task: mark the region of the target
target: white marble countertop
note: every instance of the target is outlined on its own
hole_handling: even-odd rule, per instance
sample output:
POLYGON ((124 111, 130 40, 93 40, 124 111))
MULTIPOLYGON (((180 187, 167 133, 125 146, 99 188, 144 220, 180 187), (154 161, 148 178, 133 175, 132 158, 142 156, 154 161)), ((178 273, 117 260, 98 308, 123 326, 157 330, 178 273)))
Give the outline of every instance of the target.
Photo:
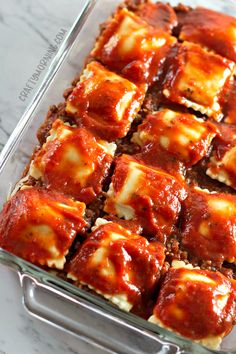
MULTIPOLYGON (((78 6, 81 0, 47 0, 9 0, 0 2, 0 60, 1 74, 0 97, 0 147, 3 147, 35 92, 46 71, 43 70, 37 83, 27 94, 28 96, 22 99, 21 92, 50 45, 55 43, 58 33, 66 32, 71 26, 78 12, 78 6)), ((46 354, 84 354, 101 353, 97 349, 95 350, 88 345, 82 343, 74 336, 62 331, 31 317, 25 310, 22 304, 20 284, 16 274, 0 265, 0 311, 1 315, 0 326, 0 354, 31 354, 35 353, 46 354)))

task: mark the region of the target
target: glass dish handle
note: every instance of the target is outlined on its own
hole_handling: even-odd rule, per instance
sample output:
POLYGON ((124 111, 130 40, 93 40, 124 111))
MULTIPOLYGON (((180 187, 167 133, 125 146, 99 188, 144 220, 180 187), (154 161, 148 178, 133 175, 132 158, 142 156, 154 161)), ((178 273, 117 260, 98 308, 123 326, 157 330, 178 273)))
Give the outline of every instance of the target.
POLYGON ((19 272, 21 283, 23 290, 23 302, 25 307, 30 314, 57 327, 77 335, 83 340, 92 344, 96 347, 103 348, 105 353, 134 354, 139 354, 143 353, 150 354, 182 354, 186 353, 178 348, 178 346, 159 338, 150 332, 137 328, 126 322, 115 317, 108 313, 104 313, 102 309, 94 305, 92 305, 83 298, 73 297, 73 295, 68 295, 55 287, 49 286, 37 280, 32 276, 26 273, 22 274, 19 272), (146 335, 144 339, 142 335, 144 331, 146 335))

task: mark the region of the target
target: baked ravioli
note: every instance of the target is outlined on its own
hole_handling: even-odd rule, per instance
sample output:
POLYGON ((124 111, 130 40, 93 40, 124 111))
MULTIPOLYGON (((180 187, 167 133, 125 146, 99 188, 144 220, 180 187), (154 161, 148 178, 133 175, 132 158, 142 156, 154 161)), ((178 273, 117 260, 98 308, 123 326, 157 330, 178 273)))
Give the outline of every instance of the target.
POLYGON ((168 50, 171 45, 176 42, 176 39, 160 29, 154 28, 150 26, 138 16, 124 8, 117 11, 115 15, 100 36, 91 55, 95 58, 99 60, 111 70, 121 73, 132 81, 140 83, 141 82, 150 83, 158 74, 160 65, 168 50))
POLYGON ((149 243, 146 238, 132 233, 127 229, 115 223, 107 221, 103 219, 98 219, 93 231, 83 244, 69 264, 68 278, 87 286, 108 299, 122 309, 129 312, 134 306, 139 306, 143 301, 147 301, 152 294, 160 277, 160 272, 164 262, 164 246, 157 242, 149 243))
POLYGON ((236 125, 236 83, 236 79, 234 78, 229 87, 228 96, 224 106, 224 117, 225 115, 224 121, 225 123, 230 124, 236 125))
POLYGON ((144 148, 153 142, 159 145, 162 149, 167 151, 172 154, 178 159, 183 162, 189 167, 195 164, 204 157, 207 153, 211 143, 217 132, 217 130, 213 124, 198 118, 191 114, 177 112, 168 109, 164 109, 161 111, 155 112, 147 116, 143 123, 139 125, 138 130, 133 136, 132 141, 144 148))
POLYGON ((220 262, 226 261, 230 263, 236 263, 236 235, 235 231, 236 227, 236 197, 232 195, 224 193, 210 193, 197 187, 191 190, 188 196, 184 202, 184 210, 182 218, 182 229, 181 234, 182 244, 192 256, 196 256, 200 260, 210 260, 220 262))
POLYGON ((69 249, 77 233, 81 231, 86 225, 84 218, 85 208, 85 204, 68 198, 59 193, 42 189, 28 188, 17 192, 5 205, 0 215, 0 246, 6 250, 35 264, 52 268, 63 269, 69 249))
POLYGON ((163 88, 163 95, 171 101, 185 106, 213 118, 218 121, 223 118, 222 109, 222 92, 232 77, 235 66, 233 62, 213 53, 208 52, 198 45, 187 42, 183 42, 185 43, 176 45, 166 61, 166 67, 167 73, 164 79, 163 88))
POLYGON ((96 137, 83 127, 72 127, 67 125, 58 119, 53 123, 52 128, 46 142, 42 147, 35 155, 33 160, 30 166, 29 175, 36 179, 40 179, 47 188, 63 192, 87 204, 92 202, 95 198, 102 190, 104 179, 107 177, 116 147, 115 143, 109 143, 96 137))
POLYGON ((173 29, 177 24, 177 17, 175 12, 173 8, 168 4, 163 3, 161 2, 153 3, 150 1, 146 2, 144 2, 139 5, 137 10, 136 13, 141 19, 145 21, 150 25, 154 27, 162 30, 171 34, 171 33, 173 29))
POLYGON ((207 271, 208 270, 192 269, 189 265, 187 268, 179 266, 176 268, 172 267, 168 272, 161 287, 153 313, 149 321, 201 344, 212 349, 218 349, 223 337, 231 331, 236 316, 235 295, 235 289, 231 281, 219 272, 207 271))
POLYGON ((235 189, 236 189, 236 130, 235 126, 221 125, 221 135, 216 141, 208 164, 208 168, 205 173, 212 178, 217 180, 235 189))
POLYGON ((137 86, 128 80, 108 70, 97 62, 92 62, 88 64, 75 88, 67 100, 66 105, 66 112, 74 117, 78 123, 81 123, 87 128, 104 140, 113 141, 118 138, 124 137, 127 133, 133 120, 140 109, 143 101, 146 89, 146 85, 137 86))
POLYGON ((181 202, 186 198, 186 190, 184 184, 178 181, 170 175, 159 169, 155 169, 144 164, 127 155, 123 155, 116 160, 116 166, 109 189, 107 193, 107 199, 105 204, 104 211, 118 216, 127 220, 138 219, 140 223, 143 227, 146 233, 154 235, 161 240, 170 234, 177 220, 181 207, 181 202))
POLYGON ((221 13, 208 9, 201 7, 196 7, 198 8, 188 11, 181 21, 182 29, 181 27, 180 39, 183 40, 197 43, 210 50, 212 50, 221 55, 233 61, 236 61, 236 19, 228 15, 221 13))

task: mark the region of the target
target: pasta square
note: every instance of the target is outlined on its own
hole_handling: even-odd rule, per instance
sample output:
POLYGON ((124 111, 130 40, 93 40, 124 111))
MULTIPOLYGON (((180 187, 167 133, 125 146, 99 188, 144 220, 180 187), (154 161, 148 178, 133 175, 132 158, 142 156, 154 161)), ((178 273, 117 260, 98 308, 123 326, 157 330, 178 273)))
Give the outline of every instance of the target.
POLYGON ((135 234, 118 224, 101 219, 97 219, 96 225, 93 229, 93 231, 83 244, 74 257, 70 262, 68 276, 71 279, 89 287, 109 300, 125 311, 129 311, 135 306, 145 305, 152 295, 160 276, 160 272, 164 262, 164 246, 157 242, 150 243, 142 236, 135 234), (144 276, 139 276, 141 271, 144 276))
MULTIPOLYGON (((234 292, 234 287, 231 281, 219 272, 210 271, 193 268, 189 265, 185 266, 172 267, 166 274, 164 282, 161 287, 153 314, 149 319, 149 321, 192 340, 212 349, 218 349, 223 337, 229 333, 233 326, 235 317, 234 292)), ((175 261, 174 264, 184 263, 175 261)))
POLYGON ((186 191, 184 185, 173 177, 161 170, 152 168, 142 163, 127 155, 123 155, 117 159, 115 171, 112 178, 112 182, 107 193, 107 199, 105 204, 104 211, 118 216, 127 220, 138 219, 147 234, 155 235, 161 241, 172 232, 173 227, 177 220, 181 207, 181 203, 186 196, 186 191))
POLYGON ((236 80, 234 77, 234 80, 230 83, 228 93, 227 91, 227 96, 226 101, 224 105, 224 123, 235 125, 236 123, 236 80))
POLYGON ((236 61, 236 20, 234 17, 208 9, 202 7, 198 7, 190 11, 184 17, 182 21, 182 26, 180 34, 180 39, 183 40, 197 43, 233 61, 236 61))
POLYGON ((228 125, 221 125, 221 135, 216 141, 210 158, 210 162, 208 164, 208 168, 206 174, 212 178, 217 180, 235 189, 236 189, 236 128, 228 125))
POLYGON ((80 123, 101 138, 105 140, 112 141, 118 138, 124 137, 127 133, 133 120, 140 109, 146 92, 146 85, 138 86, 126 79, 108 70, 97 62, 92 62, 88 64, 75 88, 67 100, 66 107, 66 112, 74 117, 80 123))
POLYGON ((228 82, 233 76, 235 65, 233 62, 213 53, 210 53, 203 49, 197 45, 186 42, 177 46, 166 62, 167 72, 163 85, 163 93, 165 97, 172 101, 193 109, 213 118, 218 121, 223 119, 221 99, 222 92, 228 82))
POLYGON ((184 203, 184 211, 182 219, 182 228, 181 237, 183 246, 189 251, 190 255, 195 256, 200 260, 209 260, 219 262, 226 261, 230 263, 236 263, 236 237, 235 233, 236 223, 236 197, 232 195, 224 193, 218 193, 214 192, 210 193, 206 190, 202 190, 199 188, 194 188, 189 194, 184 203))
POLYGON ((46 142, 42 147, 35 155, 33 160, 30 166, 29 175, 36 179, 40 179, 47 188, 63 192, 66 194, 86 203, 91 203, 102 190, 103 183, 109 172, 110 167, 116 147, 115 143, 109 143, 93 136, 90 132, 83 128, 72 127, 65 124, 60 120, 56 120, 53 124, 49 135, 46 142))
POLYGON ((0 215, 0 246, 6 250, 35 264, 52 268, 63 269, 69 249, 77 233, 81 231, 86 225, 84 218, 85 208, 85 204, 80 202, 74 201, 59 193, 42 189, 30 188, 19 191, 6 203, 0 215))
POLYGON ((192 114, 176 112, 168 109, 164 109, 161 111, 155 112, 147 116, 143 123, 139 125, 138 130, 133 136, 132 141, 143 147, 147 146, 151 143, 158 144, 162 149, 167 151, 181 161, 185 163, 187 167, 194 165, 205 156, 213 139, 218 131, 212 123, 203 121, 202 119, 197 118, 192 114))
POLYGON ((158 73, 158 69, 162 59, 164 58, 170 46, 177 41, 176 39, 168 34, 161 30, 155 29, 133 13, 124 8, 117 11, 114 17, 106 27, 99 38, 94 49, 91 54, 91 56, 99 60, 110 69, 121 73, 132 81, 137 82, 151 82, 158 73))
POLYGON ((136 13, 141 19, 145 21, 150 25, 156 28, 161 29, 166 32, 171 33, 173 29, 177 24, 177 17, 175 12, 173 8, 168 4, 167 4, 160 2, 154 3, 150 1, 146 1, 148 2, 141 3, 138 7, 136 13))

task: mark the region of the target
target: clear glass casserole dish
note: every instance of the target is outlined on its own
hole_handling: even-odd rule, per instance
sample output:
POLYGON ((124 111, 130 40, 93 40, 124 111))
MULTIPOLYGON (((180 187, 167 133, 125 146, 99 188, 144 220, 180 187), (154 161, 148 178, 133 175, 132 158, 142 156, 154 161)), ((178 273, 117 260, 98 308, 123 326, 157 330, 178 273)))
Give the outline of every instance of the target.
MULTIPOLYGON (((76 287, 5 251, 0 248, 0 262, 17 271, 21 282, 23 295, 23 302, 26 308, 32 315, 76 334, 83 340, 89 341, 98 347, 103 348, 105 352, 130 353, 206 353, 213 352, 182 338, 164 329, 131 314, 124 313, 106 301, 98 297, 76 287)), ((70 85, 70 81, 80 72, 84 65, 84 61, 94 44, 95 38, 98 33, 99 24, 105 21, 120 2, 120 0, 83 0, 80 4, 80 14, 60 49, 36 95, 3 150, 0 157, 0 202, 2 206, 21 176, 24 169, 36 144, 36 133, 45 118, 49 105, 60 102, 64 89, 70 85)), ((204 6, 236 16, 236 3, 232 0, 228 0, 226 4, 223 0, 210 0, 206 3, 202 0, 185 0, 184 4, 191 6, 204 6)), ((236 328, 224 339, 220 353, 236 353, 236 328)), ((172 5, 177 5, 179 1, 172 0, 168 2, 172 5)))

